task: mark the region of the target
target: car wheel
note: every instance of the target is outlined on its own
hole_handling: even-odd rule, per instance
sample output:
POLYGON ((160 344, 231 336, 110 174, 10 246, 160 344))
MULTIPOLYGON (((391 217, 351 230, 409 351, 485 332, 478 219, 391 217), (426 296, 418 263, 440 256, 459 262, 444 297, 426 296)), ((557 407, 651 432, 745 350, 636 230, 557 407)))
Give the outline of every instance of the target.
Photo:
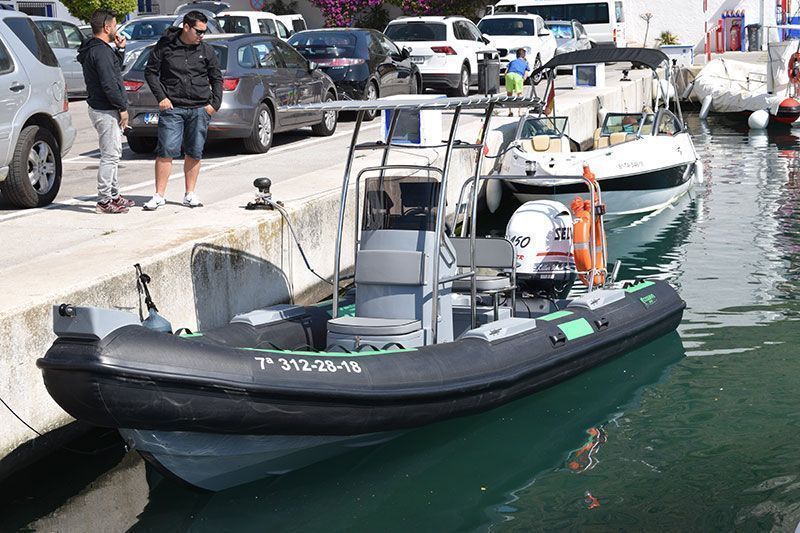
POLYGON ((469 95, 470 81, 470 72, 468 66, 464 65, 461 70, 459 76, 459 83, 457 88, 448 91, 451 96, 464 97, 469 95))
POLYGON ((59 191, 62 177, 62 166, 60 150, 57 142, 53 135, 46 129, 36 126, 28 126, 21 131, 10 163, 8 176, 2 184, 2 192, 5 198, 14 206, 24 208, 40 207, 52 203, 59 191))
POLYGON ((412 77, 412 81, 410 85, 410 90, 409 94, 418 94, 422 93, 422 84, 419 76, 415 75, 412 77))
MULTIPOLYGON (((544 77, 544 73, 545 72, 541 71, 532 77, 533 85, 537 85, 541 82, 544 77)), ((538 69, 542 66, 542 62, 539 54, 537 54, 534 64, 533 69, 534 71, 538 69)))
MULTIPOLYGON (((337 112, 332 110, 324 112, 322 121, 318 124, 312 126, 312 134, 319 136, 330 136, 335 132, 337 125, 337 112)), ((335 101, 335 97, 332 93, 328 93, 324 101, 327 102, 335 101)))
POLYGON ((127 139, 128 146, 134 153, 141 154, 151 154, 156 149, 157 143, 157 138, 151 137, 143 137, 129 136, 127 139))
MULTIPOLYGON (((370 80, 365 91, 364 99, 368 101, 373 101, 379 99, 379 90, 375 82, 371 81, 370 80)), ((371 121, 376 118, 378 114, 378 110, 372 110, 364 113, 363 121, 371 121)))
POLYGON ((255 115, 256 119, 250 136, 244 139, 244 145, 246 150, 250 153, 266 153, 271 146, 273 138, 274 126, 272 113, 267 105, 263 103, 256 108, 255 115))

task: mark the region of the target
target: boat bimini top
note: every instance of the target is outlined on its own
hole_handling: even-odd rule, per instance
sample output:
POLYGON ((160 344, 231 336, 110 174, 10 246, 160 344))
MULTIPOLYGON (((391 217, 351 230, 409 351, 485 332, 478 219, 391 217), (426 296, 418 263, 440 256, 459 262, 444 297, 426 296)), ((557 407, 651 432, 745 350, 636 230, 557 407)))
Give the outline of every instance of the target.
POLYGON ((559 67, 586 64, 625 62, 641 64, 654 71, 670 60, 661 50, 645 48, 615 48, 607 47, 582 50, 556 55, 548 62, 532 72, 532 77, 541 72, 553 70, 559 67))

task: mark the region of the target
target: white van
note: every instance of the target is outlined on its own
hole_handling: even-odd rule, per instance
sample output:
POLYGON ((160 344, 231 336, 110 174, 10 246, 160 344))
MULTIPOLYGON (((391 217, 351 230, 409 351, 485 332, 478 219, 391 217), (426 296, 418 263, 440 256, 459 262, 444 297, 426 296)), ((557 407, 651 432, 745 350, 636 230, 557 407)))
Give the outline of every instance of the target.
POLYGON ((286 27, 291 31, 295 33, 308 29, 304 18, 302 14, 291 14, 287 15, 277 15, 276 18, 285 24, 286 27))
POLYGON ((524 12, 539 15, 546 21, 564 20, 577 20, 582 23, 593 46, 610 46, 625 47, 623 0, 502 0, 493 7, 493 13, 524 12))
POLYGON ((285 24, 280 20, 278 16, 272 13, 259 11, 225 11, 216 16, 216 20, 219 24, 225 33, 247 34, 248 33, 260 33, 277 37, 285 41, 295 32, 287 28, 285 24))

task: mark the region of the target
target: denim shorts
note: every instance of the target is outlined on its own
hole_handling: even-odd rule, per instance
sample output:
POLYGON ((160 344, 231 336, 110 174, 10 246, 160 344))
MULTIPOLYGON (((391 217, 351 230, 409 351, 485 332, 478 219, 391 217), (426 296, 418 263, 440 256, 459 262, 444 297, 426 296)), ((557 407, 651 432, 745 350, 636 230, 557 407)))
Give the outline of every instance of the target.
POLYGON ((157 156, 163 158, 179 158, 181 154, 181 146, 186 155, 197 160, 202 159, 204 145, 206 140, 209 123, 211 118, 203 106, 196 108, 174 108, 160 111, 158 125, 158 139, 157 156))

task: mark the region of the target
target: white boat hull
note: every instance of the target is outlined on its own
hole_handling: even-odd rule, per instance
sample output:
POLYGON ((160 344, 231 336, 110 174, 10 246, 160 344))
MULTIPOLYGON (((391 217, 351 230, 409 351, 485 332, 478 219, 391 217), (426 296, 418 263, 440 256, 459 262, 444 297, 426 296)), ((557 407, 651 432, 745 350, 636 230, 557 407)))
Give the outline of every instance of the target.
POLYGON ((582 181, 559 179, 555 176, 571 176, 583 174, 584 163, 594 173, 600 185, 608 216, 614 216, 650 212, 668 205, 684 194, 693 184, 697 162, 697 157, 688 133, 681 133, 674 136, 648 136, 606 148, 585 152, 530 153, 514 147, 506 156, 501 171, 504 175, 525 175, 529 160, 534 163, 535 173, 532 180, 511 180, 506 182, 507 186, 520 202, 543 199, 551 199, 568 205, 577 196, 588 198, 588 190, 582 181))

